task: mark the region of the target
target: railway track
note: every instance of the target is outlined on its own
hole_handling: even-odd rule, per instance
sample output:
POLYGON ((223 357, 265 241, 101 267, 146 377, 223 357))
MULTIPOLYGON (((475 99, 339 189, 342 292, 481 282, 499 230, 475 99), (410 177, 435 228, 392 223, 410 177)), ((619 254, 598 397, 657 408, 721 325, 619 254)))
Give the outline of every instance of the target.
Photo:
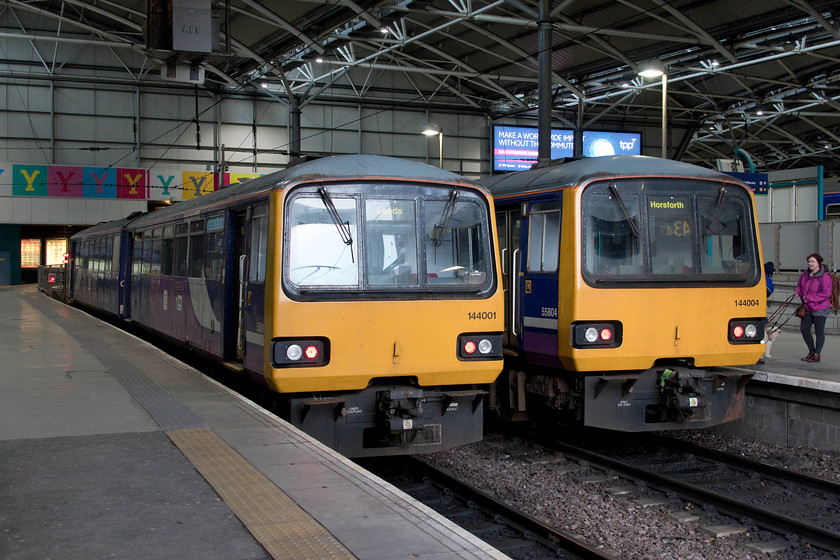
MULTIPOLYGON (((727 517, 732 521, 707 528, 712 536, 724 536, 741 533, 756 528, 773 533, 775 537, 753 545, 752 551, 775 552, 785 550, 791 541, 797 540, 828 552, 840 553, 840 484, 757 462, 747 458, 699 447, 673 438, 647 437, 610 445, 595 437, 598 446, 579 442, 562 442, 529 434, 528 439, 546 448, 547 455, 561 453, 565 458, 601 472, 619 483, 611 483, 615 493, 631 493, 641 486, 647 486, 646 504, 675 502, 676 498, 693 503, 706 512, 714 512, 727 517)), ((599 476, 590 472, 588 480, 595 481, 599 476)), ((681 521, 689 520, 687 513, 681 521)))
POLYGON ((570 560, 614 560, 619 557, 615 550, 602 550, 589 546, 574 536, 555 529, 528 515, 509 506, 489 494, 459 480, 423 461, 412 457, 365 459, 357 463, 514 559, 529 560, 553 559, 570 560))

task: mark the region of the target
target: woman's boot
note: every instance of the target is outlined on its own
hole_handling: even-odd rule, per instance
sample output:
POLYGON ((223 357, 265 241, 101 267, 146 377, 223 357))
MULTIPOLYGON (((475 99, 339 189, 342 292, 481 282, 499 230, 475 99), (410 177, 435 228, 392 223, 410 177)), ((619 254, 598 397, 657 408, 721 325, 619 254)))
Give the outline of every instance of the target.
POLYGON ((820 354, 816 353, 813 353, 811 357, 808 361, 812 363, 815 363, 820 362, 820 354))
POLYGON ((801 357, 801 361, 809 362, 815 354, 815 352, 814 351, 810 351, 806 357, 802 358, 801 357))

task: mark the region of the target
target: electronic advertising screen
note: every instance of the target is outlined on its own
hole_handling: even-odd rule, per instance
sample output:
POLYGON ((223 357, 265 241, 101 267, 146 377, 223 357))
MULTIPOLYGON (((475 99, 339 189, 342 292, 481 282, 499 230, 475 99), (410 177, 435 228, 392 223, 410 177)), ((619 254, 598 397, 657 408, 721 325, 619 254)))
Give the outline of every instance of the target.
POLYGON ((638 133, 632 133, 597 131, 584 131, 583 136, 583 155, 586 157, 596 157, 616 155, 641 155, 641 135, 638 133))
MULTIPOLYGON (((516 171, 529 169, 538 159, 538 129, 529 127, 507 126, 494 126, 493 136, 493 165, 494 171, 516 171)), ((572 157, 574 153, 574 136, 572 130, 558 129, 551 129, 551 159, 567 157, 572 157)))
MULTIPOLYGON (((493 125, 493 171, 516 171, 529 169, 538 159, 538 128, 529 127, 493 125)), ((587 157, 595 157, 620 154, 641 155, 641 135, 637 133, 605 132, 600 131, 583 131, 583 155, 587 157)), ((574 134, 572 130, 564 129, 552 129, 550 158, 555 159, 574 156, 574 134)))

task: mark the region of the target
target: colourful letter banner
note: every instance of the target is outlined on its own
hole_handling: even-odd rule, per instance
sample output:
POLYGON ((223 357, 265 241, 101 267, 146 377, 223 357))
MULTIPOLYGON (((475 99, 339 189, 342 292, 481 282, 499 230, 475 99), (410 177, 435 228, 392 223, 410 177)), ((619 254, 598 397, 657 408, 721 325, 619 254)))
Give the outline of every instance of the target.
POLYGON ((13 195, 18 196, 48 196, 48 167, 44 165, 14 165, 13 180, 13 195))
POLYGON ((117 196, 121 199, 139 199, 144 200, 148 198, 147 173, 145 169, 122 169, 117 169, 117 196))
POLYGON ((116 198, 116 182, 117 176, 116 169, 110 168, 84 167, 83 172, 83 192, 85 197, 90 198, 116 198))
POLYGON ((48 186, 48 193, 50 197, 83 197, 83 167, 57 166, 50 166, 48 174, 49 181, 48 186))
POLYGON ((180 169, 174 169, 154 168, 149 171, 149 179, 150 191, 149 196, 150 200, 161 200, 178 201, 182 199, 179 179, 182 172, 180 169))
POLYGON ((54 165, 38 165, 7 163, 0 163, 0 196, 35 196, 179 201, 194 198, 218 190, 221 180, 226 185, 235 185, 244 180, 260 177, 261 173, 227 173, 222 176, 211 171, 187 170, 180 168, 122 168, 54 165))
POLYGON ((182 188, 182 199, 187 200, 212 192, 216 190, 216 174, 207 171, 203 172, 189 171, 183 171, 181 184, 182 188))

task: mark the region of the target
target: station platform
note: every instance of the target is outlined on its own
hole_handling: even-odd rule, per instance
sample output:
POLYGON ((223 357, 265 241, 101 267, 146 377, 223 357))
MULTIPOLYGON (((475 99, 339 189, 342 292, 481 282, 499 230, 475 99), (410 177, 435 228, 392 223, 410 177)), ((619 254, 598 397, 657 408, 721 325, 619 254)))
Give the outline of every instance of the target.
POLYGON ((799 329, 799 318, 793 318, 782 330, 780 335, 775 339, 770 347, 770 357, 763 358, 763 362, 745 369, 754 370, 753 381, 757 381, 812 389, 834 393, 840 393, 840 335, 835 332, 826 334, 826 341, 821 354, 820 363, 812 363, 800 361, 809 353, 799 329))
POLYGON ((251 559, 340 559, 383 560, 411 559, 504 559, 508 557, 386 483, 272 415, 138 338, 42 294, 33 286, 0 287, 0 551, 0 558, 11 560, 84 558, 240 560, 251 559))
POLYGON ((799 330, 799 318, 793 317, 785 325, 770 347, 770 357, 765 356, 757 365, 741 368, 753 374, 746 387, 745 418, 709 429, 718 433, 761 441, 784 447, 814 449, 825 451, 840 451, 840 335, 835 329, 827 330, 826 340, 819 364, 800 361, 809 352, 799 330))

